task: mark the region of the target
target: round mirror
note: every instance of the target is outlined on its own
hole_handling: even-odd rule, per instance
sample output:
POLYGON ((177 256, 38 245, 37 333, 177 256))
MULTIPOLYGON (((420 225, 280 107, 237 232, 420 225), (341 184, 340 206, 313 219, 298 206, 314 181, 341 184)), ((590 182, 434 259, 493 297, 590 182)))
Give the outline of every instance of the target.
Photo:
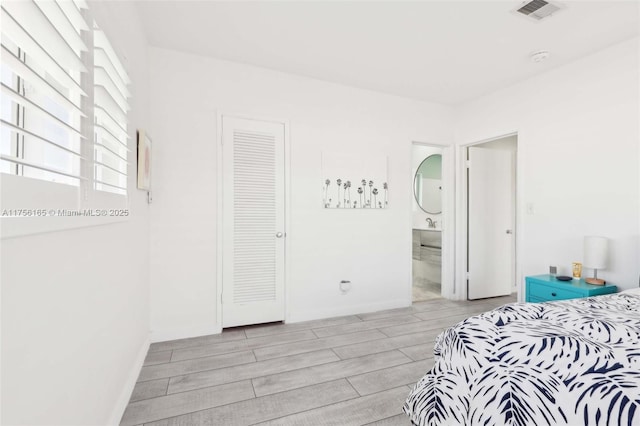
POLYGON ((442 210, 441 207, 441 195, 442 157, 440 154, 433 154, 423 160, 416 172, 414 179, 414 194, 417 202, 421 209, 427 213, 434 214, 440 214, 442 210))

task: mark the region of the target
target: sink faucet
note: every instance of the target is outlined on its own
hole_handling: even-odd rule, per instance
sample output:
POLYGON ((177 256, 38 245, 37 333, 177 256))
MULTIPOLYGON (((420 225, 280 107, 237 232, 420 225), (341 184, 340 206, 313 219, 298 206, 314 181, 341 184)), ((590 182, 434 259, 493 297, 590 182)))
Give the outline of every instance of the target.
POLYGON ((429 217, 425 219, 427 223, 429 228, 435 228, 435 226, 436 226, 434 221, 429 217))

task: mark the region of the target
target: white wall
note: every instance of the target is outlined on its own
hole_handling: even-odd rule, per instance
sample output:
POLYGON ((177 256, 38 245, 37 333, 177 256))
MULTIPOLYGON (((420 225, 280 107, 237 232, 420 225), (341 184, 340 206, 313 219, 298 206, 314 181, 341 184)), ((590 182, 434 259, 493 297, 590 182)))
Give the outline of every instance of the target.
POLYGON ((445 144, 452 142, 451 108, 395 97, 248 66, 156 48, 150 50, 150 111, 154 132, 154 203, 152 208, 151 289, 151 315, 152 339, 159 340, 180 336, 210 333, 220 329, 216 321, 216 209, 217 189, 216 118, 219 113, 275 118, 289 121, 291 134, 291 202, 288 292, 288 319, 293 321, 410 304, 411 232, 412 211, 411 140, 445 144), (382 210, 326 210, 322 208, 321 152, 359 153, 362 149, 388 156, 389 208, 382 210), (341 279, 352 280, 352 291, 342 296, 337 285, 341 279))
POLYGON ((623 289, 638 286, 639 261, 638 241, 639 225, 639 79, 639 43, 638 38, 613 46, 598 53, 464 105, 456 110, 456 144, 467 144, 518 131, 519 176, 520 190, 518 202, 521 229, 519 255, 521 263, 521 276, 548 273, 548 265, 558 265, 560 273, 569 274, 571 262, 583 260, 583 236, 600 235, 610 238, 610 267, 598 274, 623 289), (525 205, 533 204, 533 214, 525 214, 525 205))
MULTIPOLYGON (((416 200, 414 195, 412 203, 412 225, 413 229, 428 229, 427 217, 435 221, 436 229, 441 229, 442 213, 438 214, 430 214, 421 209, 416 200)), ((442 154, 442 149, 437 147, 413 144, 412 149, 411 172, 414 179, 417 170, 422 162, 431 155, 438 154, 442 154)), ((445 205, 445 200, 442 200, 442 204, 445 205)))
MULTIPOLYGON (((133 189, 130 194, 131 219, 126 222, 2 240, 1 266, 2 298, 2 424, 95 425, 119 422, 148 346, 149 314, 149 210, 144 193, 133 189)), ((106 31, 115 47, 128 57, 126 66, 133 81, 130 134, 135 136, 135 127, 146 127, 147 89, 146 40, 140 31, 135 8, 128 2, 97 2, 92 5, 97 14, 97 22, 106 31)), ((130 166, 129 187, 135 189, 135 166, 130 166)), ((135 157, 135 137, 130 143, 132 162, 135 157)))

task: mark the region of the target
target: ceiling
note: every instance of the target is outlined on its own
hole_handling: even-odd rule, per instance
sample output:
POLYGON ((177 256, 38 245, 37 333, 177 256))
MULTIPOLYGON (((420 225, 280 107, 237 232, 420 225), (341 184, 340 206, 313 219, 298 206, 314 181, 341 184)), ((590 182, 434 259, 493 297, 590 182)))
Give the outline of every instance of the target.
POLYGON ((459 1, 385 2, 353 1, 241 2, 199 1, 145 1, 136 3, 150 45, 248 64, 376 91, 427 101, 456 105, 562 65, 621 41, 637 36, 640 28, 640 1, 563 1, 566 8, 543 21, 535 22, 511 12, 523 2, 519 0, 485 1, 459 1), (532 63, 529 54, 542 49, 551 51, 549 58, 541 63, 532 63))

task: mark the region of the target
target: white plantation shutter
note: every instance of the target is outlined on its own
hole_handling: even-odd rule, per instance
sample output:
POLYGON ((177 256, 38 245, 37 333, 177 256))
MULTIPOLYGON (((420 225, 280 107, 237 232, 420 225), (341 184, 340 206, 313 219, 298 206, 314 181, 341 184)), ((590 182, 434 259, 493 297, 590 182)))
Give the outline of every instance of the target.
POLYGON ((87 70, 82 61, 82 53, 88 50, 82 39, 82 32, 88 28, 75 3, 66 1, 40 1, 25 0, 2 2, 1 11, 2 76, 1 81, 2 105, 0 123, 2 142, 0 153, 1 163, 0 170, 6 173, 77 186, 86 178, 81 175, 82 145, 85 139, 81 129, 82 118, 86 116, 81 108, 82 100, 86 95, 81 86, 82 76, 87 70))
POLYGON ((114 50, 103 31, 94 24, 94 106, 94 182, 96 190, 126 195, 127 190, 128 150, 127 114, 130 108, 127 100, 131 96, 127 87, 130 83, 129 77, 114 50))
POLYGON ((2 214, 1 238, 70 228, 115 220, 102 217, 97 221, 70 217, 66 220, 46 219, 36 212, 79 211, 127 207, 128 142, 129 78, 106 34, 94 24, 92 11, 84 0, 0 0, 1 35, 0 68, 0 159, 2 214))

